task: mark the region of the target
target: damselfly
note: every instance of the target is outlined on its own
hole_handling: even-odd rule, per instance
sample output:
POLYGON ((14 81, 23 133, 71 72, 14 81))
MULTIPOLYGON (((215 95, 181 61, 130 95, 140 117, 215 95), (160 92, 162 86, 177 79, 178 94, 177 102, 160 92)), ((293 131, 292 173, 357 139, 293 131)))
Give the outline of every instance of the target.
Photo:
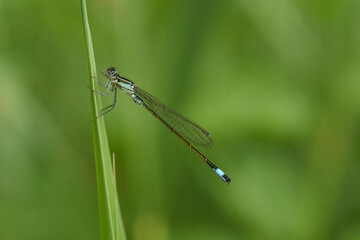
POLYGON ((198 155, 207 163, 210 167, 225 183, 229 184, 231 181, 229 177, 195 148, 194 148, 192 144, 204 147, 212 147, 212 139, 209 133, 201 127, 165 105, 148 93, 140 88, 133 82, 123 77, 116 73, 115 67, 111 67, 106 70, 105 75, 109 78, 105 86, 99 79, 98 82, 107 89, 105 94, 92 89, 91 90, 104 96, 108 96, 110 90, 114 91, 113 104, 103 109, 104 110, 108 109, 108 110, 99 115, 96 119, 100 117, 114 109, 116 102, 116 90, 118 88, 127 93, 134 101, 136 103, 142 106, 158 119, 193 150, 198 155))

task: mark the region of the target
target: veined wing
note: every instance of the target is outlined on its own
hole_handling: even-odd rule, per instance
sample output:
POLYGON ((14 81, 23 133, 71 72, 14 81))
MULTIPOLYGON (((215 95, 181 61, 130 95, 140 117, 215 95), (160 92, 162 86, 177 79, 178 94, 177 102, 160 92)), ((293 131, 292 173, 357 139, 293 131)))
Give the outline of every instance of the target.
POLYGON ((155 98, 150 94, 140 88, 136 87, 135 90, 135 95, 139 97, 148 107, 164 121, 172 128, 182 137, 190 143, 200 146, 205 147, 211 147, 213 144, 211 134, 201 127, 165 105, 155 98))

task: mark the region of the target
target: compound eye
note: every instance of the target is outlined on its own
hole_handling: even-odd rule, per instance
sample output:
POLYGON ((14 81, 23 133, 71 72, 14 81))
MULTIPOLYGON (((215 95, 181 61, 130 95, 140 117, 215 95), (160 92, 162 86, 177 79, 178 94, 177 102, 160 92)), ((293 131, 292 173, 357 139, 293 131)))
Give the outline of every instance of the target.
POLYGON ((110 67, 109 70, 112 74, 115 74, 116 72, 116 68, 112 67, 110 67))

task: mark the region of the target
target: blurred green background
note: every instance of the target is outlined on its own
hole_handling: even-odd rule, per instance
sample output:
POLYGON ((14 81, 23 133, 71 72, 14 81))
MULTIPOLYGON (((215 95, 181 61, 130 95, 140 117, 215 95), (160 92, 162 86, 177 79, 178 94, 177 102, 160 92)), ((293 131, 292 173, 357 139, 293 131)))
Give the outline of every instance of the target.
MULTIPOLYGON (((144 89, 211 132, 215 143, 212 149, 199 149, 233 179, 228 187, 188 148, 157 120, 123 93, 119 93, 117 109, 105 116, 111 151, 115 152, 118 189, 123 219, 128 239, 142 240, 191 239, 315 239, 360 239, 360 124, 360 19, 359 15, 360 1, 341 0, 325 1, 256 0, 252 1, 188 0, 177 1, 155 0, 92 0, 87 3, 98 69, 103 72, 108 66, 116 66, 120 74, 131 79, 144 89)), ((0 240, 31 239, 100 239, 98 209, 87 70, 79 1, 16 0, 0 1, 0 240)), ((104 99, 104 105, 113 101, 110 97, 104 99)))

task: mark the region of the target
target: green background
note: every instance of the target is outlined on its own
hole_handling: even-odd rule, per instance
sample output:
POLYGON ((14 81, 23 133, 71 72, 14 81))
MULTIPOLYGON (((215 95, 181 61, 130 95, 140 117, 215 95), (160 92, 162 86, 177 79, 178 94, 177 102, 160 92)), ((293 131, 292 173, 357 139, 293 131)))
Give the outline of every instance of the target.
MULTIPOLYGON (((157 120, 123 93, 119 93, 116 110, 105 116, 111 152, 115 152, 118 190, 123 219, 128 239, 142 240, 189 239, 315 239, 360 239, 360 48, 360 1, 340 0, 325 1, 255 0, 251 1, 191 0, 134 0, 88 1, 88 11, 98 69, 103 72, 108 66, 116 66, 119 73, 211 132, 215 143, 212 149, 198 149, 230 176, 233 182, 227 186, 189 149, 157 120)), ((16 0, 0 2, 0 239, 100 239, 89 93, 84 41, 79 1, 16 0)), ((110 97, 103 100, 105 104, 113 102, 110 97)))

